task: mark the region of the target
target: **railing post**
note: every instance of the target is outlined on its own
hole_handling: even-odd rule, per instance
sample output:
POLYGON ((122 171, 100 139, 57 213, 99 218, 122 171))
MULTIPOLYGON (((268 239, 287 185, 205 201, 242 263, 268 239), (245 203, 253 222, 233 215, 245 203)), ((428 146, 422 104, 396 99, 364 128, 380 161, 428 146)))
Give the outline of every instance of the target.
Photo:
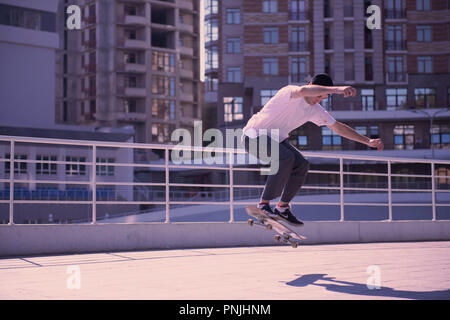
POLYGON ((169 204, 170 206, 169 194, 170 196, 169 189, 169 150, 167 146, 165 149, 165 223, 169 223, 170 221, 169 204))
POLYGON ((436 221, 436 198, 435 179, 435 165, 434 160, 432 160, 431 165, 431 171, 432 185, 431 183, 432 191, 432 221, 436 221))
POLYGON ((230 200, 230 218, 229 222, 232 223, 234 222, 234 193, 233 170, 233 153, 231 150, 229 154, 230 155, 229 160, 229 176, 230 192, 230 196, 229 194, 230 200))
POLYGON ((91 177, 90 182, 92 193, 92 222, 90 223, 95 224, 96 222, 96 156, 97 152, 96 145, 92 145, 92 156, 91 177))
POLYGON ((10 175, 9 184, 10 190, 9 211, 9 225, 14 225, 14 163, 15 145, 15 141, 11 139, 10 150, 10 175))
POLYGON ((341 157, 339 158, 340 168, 340 222, 343 222, 344 220, 344 182, 343 163, 343 158, 341 157))
POLYGON ((388 167, 388 208, 389 216, 388 221, 391 222, 392 220, 392 190, 391 165, 391 161, 389 160, 387 161, 388 167))

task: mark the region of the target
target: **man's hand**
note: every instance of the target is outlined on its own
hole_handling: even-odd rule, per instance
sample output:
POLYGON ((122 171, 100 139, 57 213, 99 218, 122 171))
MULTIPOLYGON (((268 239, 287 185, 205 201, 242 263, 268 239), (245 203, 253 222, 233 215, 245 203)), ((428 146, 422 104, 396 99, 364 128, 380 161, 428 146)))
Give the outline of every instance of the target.
POLYGON ((357 91, 356 89, 350 86, 339 86, 341 87, 336 87, 335 94, 339 94, 344 96, 345 98, 349 97, 353 97, 356 95, 357 91))
POLYGON ((377 148, 378 151, 382 151, 384 149, 384 145, 381 139, 370 139, 368 145, 373 148, 377 148))

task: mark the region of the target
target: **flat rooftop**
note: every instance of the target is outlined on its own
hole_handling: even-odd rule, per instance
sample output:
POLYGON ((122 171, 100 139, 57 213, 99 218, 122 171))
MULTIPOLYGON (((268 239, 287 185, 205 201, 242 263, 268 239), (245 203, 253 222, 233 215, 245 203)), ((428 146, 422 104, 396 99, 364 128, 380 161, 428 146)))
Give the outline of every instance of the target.
POLYGON ((282 245, 271 246, 113 252, 6 258, 0 260, 0 299, 153 299, 176 300, 225 299, 252 300, 271 299, 275 300, 326 299, 450 299, 450 242, 413 242, 311 245, 300 246, 296 249, 282 245))

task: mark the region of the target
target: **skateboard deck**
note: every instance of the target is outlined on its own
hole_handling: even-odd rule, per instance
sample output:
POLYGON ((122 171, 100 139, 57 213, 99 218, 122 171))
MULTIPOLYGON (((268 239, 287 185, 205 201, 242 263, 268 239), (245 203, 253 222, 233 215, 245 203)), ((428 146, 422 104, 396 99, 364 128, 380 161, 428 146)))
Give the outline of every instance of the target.
POLYGON ((256 221, 253 219, 249 219, 248 222, 249 226, 253 226, 255 224, 263 226, 268 230, 274 230, 278 233, 273 239, 277 242, 283 241, 285 243, 291 243, 292 247, 296 248, 299 242, 298 240, 306 240, 306 237, 299 234, 284 224, 280 221, 274 218, 270 217, 266 214, 260 209, 256 207, 252 206, 247 206, 245 209, 249 215, 256 219, 256 221))

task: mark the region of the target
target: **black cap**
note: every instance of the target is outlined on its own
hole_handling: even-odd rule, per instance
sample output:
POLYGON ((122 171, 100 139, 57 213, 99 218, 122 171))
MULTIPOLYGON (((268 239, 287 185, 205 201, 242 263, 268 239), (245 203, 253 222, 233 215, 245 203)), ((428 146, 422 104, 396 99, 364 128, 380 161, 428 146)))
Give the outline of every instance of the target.
POLYGON ((310 82, 312 84, 324 86, 333 86, 333 81, 329 75, 324 73, 320 74, 318 74, 313 77, 310 82))

